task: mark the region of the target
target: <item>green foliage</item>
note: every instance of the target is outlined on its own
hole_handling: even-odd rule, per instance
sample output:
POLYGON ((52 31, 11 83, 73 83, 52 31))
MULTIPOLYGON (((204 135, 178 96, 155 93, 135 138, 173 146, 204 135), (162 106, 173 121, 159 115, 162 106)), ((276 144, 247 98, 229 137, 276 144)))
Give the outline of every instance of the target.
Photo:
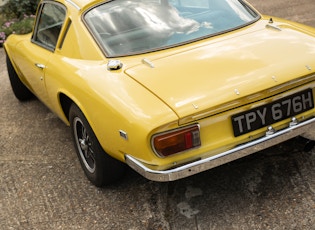
POLYGON ((0 47, 8 36, 13 33, 20 34, 24 34, 28 33, 32 31, 34 21, 34 17, 39 1, 40 0, 9 0, 0 10, 0 47))
POLYGON ((39 0, 9 0, 3 7, 0 12, 8 18, 12 18, 23 19, 25 15, 34 15, 36 12, 37 7, 39 2, 39 0))

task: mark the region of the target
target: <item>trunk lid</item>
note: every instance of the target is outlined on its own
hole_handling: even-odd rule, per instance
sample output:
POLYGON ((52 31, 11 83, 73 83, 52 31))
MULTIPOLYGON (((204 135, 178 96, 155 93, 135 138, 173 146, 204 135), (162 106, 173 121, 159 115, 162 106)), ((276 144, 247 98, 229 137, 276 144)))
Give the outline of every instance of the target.
POLYGON ((204 111, 208 111, 221 105, 262 91, 311 73, 311 68, 315 69, 315 38, 296 30, 286 25, 279 25, 280 30, 266 27, 266 23, 259 23, 250 29, 246 29, 202 42, 198 42, 189 49, 182 50, 178 48, 177 52, 163 51, 167 55, 158 57, 148 56, 154 67, 144 64, 131 67, 126 70, 127 74, 149 90, 163 101, 181 118, 204 111))

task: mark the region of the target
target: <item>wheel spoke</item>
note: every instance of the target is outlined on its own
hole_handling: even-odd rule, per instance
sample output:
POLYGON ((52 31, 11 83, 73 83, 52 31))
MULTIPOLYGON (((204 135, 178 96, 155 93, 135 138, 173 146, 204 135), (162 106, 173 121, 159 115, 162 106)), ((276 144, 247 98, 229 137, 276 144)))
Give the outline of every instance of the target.
POLYGON ((86 153, 87 155, 86 160, 90 167, 93 168, 95 163, 95 159, 93 151, 91 148, 88 148, 87 152, 86 153))
POLYGON ((95 163, 96 161, 94 152, 92 148, 92 145, 89 134, 88 134, 87 130, 83 124, 80 119, 77 119, 75 124, 76 130, 77 146, 78 146, 81 157, 85 166, 90 172, 94 172, 95 168, 95 163))
POLYGON ((83 139, 86 139, 87 135, 85 127, 82 125, 81 128, 81 134, 83 139))

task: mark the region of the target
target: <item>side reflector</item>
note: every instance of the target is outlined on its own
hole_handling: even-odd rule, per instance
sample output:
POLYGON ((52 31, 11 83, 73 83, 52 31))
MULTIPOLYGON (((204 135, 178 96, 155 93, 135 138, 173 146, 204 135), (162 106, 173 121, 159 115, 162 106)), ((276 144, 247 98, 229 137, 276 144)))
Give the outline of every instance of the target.
POLYGON ((154 150, 158 155, 163 156, 163 157, 168 156, 184 151, 194 148, 201 146, 200 135, 199 125, 194 125, 196 126, 192 126, 181 129, 179 129, 165 133, 159 134, 154 136, 152 142, 152 146, 154 150))

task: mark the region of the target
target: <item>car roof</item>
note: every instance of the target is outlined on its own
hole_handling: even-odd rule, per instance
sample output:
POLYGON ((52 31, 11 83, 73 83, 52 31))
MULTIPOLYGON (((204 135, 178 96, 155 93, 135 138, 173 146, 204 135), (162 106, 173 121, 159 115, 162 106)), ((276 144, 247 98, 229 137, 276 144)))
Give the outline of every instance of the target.
POLYGON ((79 10, 81 10, 91 6, 98 3, 105 2, 107 1, 104 0, 56 0, 64 4, 68 3, 69 4, 73 6, 79 10))

